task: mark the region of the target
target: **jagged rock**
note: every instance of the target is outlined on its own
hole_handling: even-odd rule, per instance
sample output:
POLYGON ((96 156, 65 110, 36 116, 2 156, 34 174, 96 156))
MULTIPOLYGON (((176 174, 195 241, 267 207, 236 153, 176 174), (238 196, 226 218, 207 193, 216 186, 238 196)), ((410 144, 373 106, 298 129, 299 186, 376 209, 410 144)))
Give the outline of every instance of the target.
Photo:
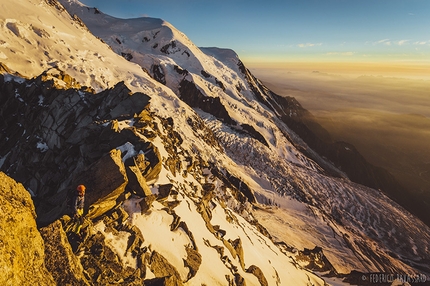
POLYGON ((244 262, 244 252, 241 239, 239 238, 236 239, 232 241, 230 239, 229 241, 235 250, 236 253, 240 262, 241 266, 243 270, 245 269, 244 262))
POLYGON ((106 244, 105 237, 101 232, 97 232, 88 239, 82 247, 83 247, 88 254, 81 257, 81 262, 88 275, 93 285, 110 285, 114 284, 127 285, 142 285, 143 276, 141 270, 124 266, 118 254, 106 244))
POLYGON ((45 260, 44 243, 40 234, 37 228, 35 219, 36 215, 34 206, 29 193, 25 190, 23 186, 12 179, 0 171, 0 267, 1 271, 0 278, 0 285, 55 285, 54 279, 45 266, 45 260))
POLYGON ((125 98, 111 110, 109 114, 111 118, 117 118, 121 116, 127 116, 131 117, 135 114, 139 114, 149 103, 150 97, 142 93, 136 93, 132 94, 124 84, 124 90, 128 90, 128 94, 129 96, 125 98))
POLYGON ((146 180, 143 176, 140 170, 137 166, 128 166, 126 169, 128 180, 128 187, 132 190, 138 195, 143 196, 150 196, 152 193, 150 189, 147 184, 146 180))
POLYGON ((242 127, 244 131, 252 137, 260 142, 266 146, 269 147, 269 145, 263 135, 257 131, 254 127, 248 124, 241 124, 241 129, 242 127))
POLYGON ((160 50, 162 52, 168 55, 169 54, 173 54, 182 50, 181 49, 179 46, 178 48, 175 39, 168 44, 164 45, 160 50))
POLYGON ((143 214, 147 212, 151 207, 152 203, 156 200, 156 196, 152 194, 152 195, 145 197, 139 202, 139 204, 141 208, 141 214, 143 214))
MULTIPOLYGON (((138 167, 138 168, 142 174, 142 175, 146 174, 144 172, 146 171, 149 166, 150 166, 151 162, 147 161, 145 155, 143 154, 139 154, 133 157, 133 162, 136 167, 138 167)), ((147 149, 150 150, 151 150, 151 148, 147 149)), ((150 147, 152 147, 151 144, 150 147)))
POLYGON ((198 249, 195 241, 194 236, 190 230, 189 229, 187 225, 184 221, 181 221, 179 224, 179 228, 180 226, 185 233, 186 233, 190 240, 192 244, 193 245, 191 245, 194 250, 198 251, 198 249))
POLYGON ((200 253, 196 250, 188 246, 186 248, 187 255, 187 259, 183 259, 184 263, 184 266, 189 268, 189 272, 187 276, 187 281, 194 277, 196 275, 199 268, 202 262, 202 258, 200 253))
POLYGON ((90 285, 83 273, 83 268, 78 258, 74 254, 71 245, 70 245, 66 234, 63 229, 61 222, 58 220, 48 226, 40 229, 40 231, 45 243, 45 262, 46 266, 53 276, 57 285, 74 285, 78 286, 83 285, 90 285))
POLYGON ((166 84, 166 81, 164 72, 161 66, 159 65, 152 65, 151 67, 151 71, 153 75, 154 79, 163 84, 166 84))
POLYGON ((185 76, 188 75, 189 72, 185 69, 183 69, 180 67, 176 65, 174 65, 174 69, 178 74, 185 75, 185 76))
MULTIPOLYGON (((58 69, 59 68, 55 67, 53 68, 48 70, 42 73, 41 78, 43 81, 47 81, 51 79, 54 79, 54 83, 56 78, 64 84, 55 84, 56 87, 60 89, 66 88, 70 88, 81 89, 81 85, 72 77, 63 71, 58 69)), ((81 21, 79 22, 82 23, 82 22, 77 15, 75 20, 81 21)))
POLYGON ((170 230, 173 231, 174 231, 179 227, 181 219, 181 217, 177 215, 174 211, 168 208, 167 210, 169 214, 170 213, 171 213, 173 217, 173 220, 170 226, 170 230))
POLYGON ((246 286, 246 282, 245 280, 240 274, 236 273, 234 275, 235 278, 235 282, 237 286, 246 286))
POLYGON ((162 277, 158 278, 148 279, 144 280, 144 285, 147 286, 176 286, 177 284, 174 276, 168 276, 166 277, 162 277))
POLYGON ((165 185, 160 185, 158 188, 158 193, 157 200, 162 200, 167 198, 170 194, 172 190, 173 186, 172 184, 167 184, 165 185))
POLYGON ((195 117, 191 117, 187 118, 187 124, 192 127, 193 131, 200 134, 203 134, 202 139, 203 140, 210 146, 214 147, 215 150, 222 151, 223 149, 220 144, 218 140, 216 138, 212 130, 208 128, 201 118, 194 116, 195 117))
POLYGON ((228 113, 228 112, 222 103, 219 97, 208 97, 204 95, 194 83, 184 79, 180 82, 179 91, 182 100, 183 100, 190 106, 194 108, 200 108, 204 111, 211 114, 229 124, 235 123, 228 113))
POLYGON ((93 219, 113 208, 116 204, 116 199, 123 193, 128 182, 124 165, 121 158, 121 151, 117 150, 111 150, 111 152, 103 157, 91 166, 82 174, 76 180, 76 185, 83 184, 87 187, 86 199, 85 200, 86 206, 89 206, 88 213, 88 218, 93 219))
POLYGON ((162 163, 161 156, 159 152, 157 147, 156 147, 151 143, 149 147, 148 148, 148 152, 145 153, 145 159, 151 164, 147 165, 147 166, 143 172, 143 176, 145 177, 146 181, 151 181, 157 179, 161 171, 162 167, 162 163))
POLYGON ((114 209, 106 213, 103 217, 103 221, 107 228, 113 228, 117 230, 121 230, 129 226, 127 223, 128 218, 129 220, 129 215, 123 208, 119 207, 115 207, 114 209))
POLYGON ((157 278, 168 277, 173 280, 168 285, 182 286, 183 284, 181 280, 180 275, 174 266, 169 263, 166 258, 165 259, 162 255, 155 251, 153 251, 151 256, 150 259, 150 268, 151 270, 157 278))
POLYGON ((206 78, 210 78, 211 76, 209 73, 204 70, 201 70, 201 74, 206 78))
POLYGON ((233 194, 237 200, 238 200, 243 203, 247 200, 252 203, 256 202, 256 199, 253 192, 249 186, 244 182, 242 180, 231 174, 226 170, 220 170, 216 168, 212 168, 211 171, 214 175, 221 179, 224 184, 228 187, 234 190, 233 194))
POLYGON ((123 57, 127 60, 130 61, 134 58, 133 57, 131 53, 126 53, 122 52, 121 55, 123 57))
POLYGON ((204 191, 205 195, 212 193, 215 189, 215 185, 211 183, 206 183, 202 185, 202 187, 204 191))
POLYGON ((245 270, 244 261, 244 253, 242 245, 240 238, 238 238, 234 240, 227 239, 229 240, 223 239, 222 240, 222 241, 224 245, 229 251, 231 254, 233 258, 238 258, 241 266, 243 270, 245 270))
POLYGON ((251 265, 246 271, 246 272, 251 273, 255 276, 257 277, 258 281, 259 281, 261 286, 268 286, 268 284, 267 280, 264 275, 264 274, 259 267, 255 265, 251 265))
MULTIPOLYGON (((110 146, 118 140, 114 138, 130 136, 126 131, 119 132, 118 123, 114 120, 110 126, 101 125, 101 122, 122 116, 128 116, 132 117, 148 107, 149 103, 149 97, 139 93, 132 94, 123 82, 118 83, 115 87, 96 94, 84 90, 68 89, 58 89, 52 80, 44 81, 48 74, 43 74, 39 77, 25 81, 4 81, 4 76, 0 74, 0 99, 2 103, 0 110, 1 117, 0 124, 1 133, 8 134, 7 140, 0 140, 0 156, 5 158, 1 167, 15 179, 21 182, 34 193, 39 225, 47 225, 59 218, 65 213, 66 209, 65 201, 68 190, 75 188, 75 178, 90 165, 97 161, 108 152, 120 145, 110 146)), ((148 174, 155 178, 161 169, 161 161, 156 150, 151 150, 147 156, 152 164, 148 174)), ((61 70, 52 69, 48 72, 71 85, 76 81, 61 70)), ((130 133, 136 142, 140 139, 137 135, 130 133)))
POLYGON ((224 91, 226 91, 226 88, 222 82, 216 78, 215 77, 215 81, 218 86, 224 91))
POLYGON ((336 270, 333 266, 329 261, 326 256, 325 256, 321 247, 315 246, 315 248, 313 249, 309 249, 305 248, 303 251, 299 251, 298 255, 296 256, 296 260, 300 261, 305 262, 307 263, 306 268, 312 270, 321 272, 325 272, 329 271, 336 276, 337 272, 336 270))

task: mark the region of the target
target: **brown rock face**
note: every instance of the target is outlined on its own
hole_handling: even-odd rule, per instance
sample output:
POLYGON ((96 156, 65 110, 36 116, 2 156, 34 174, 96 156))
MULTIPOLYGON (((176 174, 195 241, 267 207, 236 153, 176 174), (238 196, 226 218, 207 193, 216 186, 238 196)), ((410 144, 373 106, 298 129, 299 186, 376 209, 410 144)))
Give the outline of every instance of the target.
MULTIPOLYGON (((169 263, 166 258, 159 254, 158 252, 154 251, 151 256, 150 261, 150 268, 157 278, 164 278, 164 279, 168 278, 168 283, 163 284, 165 285, 180 286, 184 284, 182 282, 180 276, 181 275, 177 272, 176 268, 169 263)), ((151 284, 154 285, 160 285, 158 284, 151 284)))
POLYGON ((44 258, 45 257, 43 240, 37 228, 35 219, 36 215, 34 206, 29 193, 25 190, 23 186, 12 179, 2 172, 0 172, 0 274, 0 285, 56 285, 52 276, 45 267, 44 258))
POLYGON ((60 221, 57 221, 47 227, 42 228, 41 231, 42 236, 45 242, 45 260, 46 266, 53 276, 58 286, 59 285, 90 285, 83 274, 83 269, 79 259, 75 256, 69 243, 66 234, 63 229, 60 221))

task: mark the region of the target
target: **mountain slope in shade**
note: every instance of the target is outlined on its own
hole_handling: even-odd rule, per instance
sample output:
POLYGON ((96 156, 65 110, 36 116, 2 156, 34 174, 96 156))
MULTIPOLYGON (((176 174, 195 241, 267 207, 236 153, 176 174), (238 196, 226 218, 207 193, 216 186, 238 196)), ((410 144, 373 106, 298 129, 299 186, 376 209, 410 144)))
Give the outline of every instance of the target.
POLYGON ((40 220, 49 227, 67 210, 64 202, 68 189, 80 178, 94 188, 88 192, 88 235, 82 249, 86 250, 80 260, 84 266, 98 265, 96 245, 103 245, 104 255, 113 252, 120 262, 121 274, 147 280, 171 277, 187 285, 205 284, 254 285, 323 285, 324 281, 315 271, 334 274, 351 272, 428 273, 430 231, 426 226, 380 192, 351 182, 344 174, 313 151, 281 121, 281 116, 296 116, 298 102, 281 99, 262 85, 246 68, 233 51, 214 48, 199 49, 184 35, 168 23, 157 19, 142 18, 125 20, 114 18, 74 1, 61 1, 71 16, 55 1, 20 1, 2 4, 0 46, 3 70, 2 85, 2 132, 1 169, 24 184, 33 193, 40 220), (103 184, 103 172, 118 179, 112 184, 103 184), (162 272, 156 265, 165 265, 168 273, 162 272), (22 77, 30 78, 44 73, 42 77, 25 81, 22 77), (140 176, 132 170, 140 166, 140 176), (305 149, 312 159, 300 152, 305 149), (59 163, 59 171, 51 167, 59 163), (39 168, 40 161, 47 167, 39 168), (45 79, 54 79, 53 85, 45 79))

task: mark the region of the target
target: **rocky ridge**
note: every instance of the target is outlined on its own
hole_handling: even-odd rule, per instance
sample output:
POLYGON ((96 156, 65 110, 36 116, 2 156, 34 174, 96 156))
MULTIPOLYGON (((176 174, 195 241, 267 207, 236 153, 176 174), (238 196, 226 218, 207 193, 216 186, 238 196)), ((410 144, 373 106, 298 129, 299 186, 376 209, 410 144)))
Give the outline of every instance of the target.
MULTIPOLYGON (((89 79, 70 75, 77 70, 58 65, 33 78, 11 61, 17 73, 3 64, 0 78, 1 118, 0 168, 27 188, 36 206, 37 221, 45 243, 45 265, 59 285, 69 278, 74 284, 173 285, 219 284, 234 285, 325 285, 323 275, 347 275, 350 271, 402 273, 428 272, 428 228, 379 191, 352 183, 334 166, 309 148, 281 119, 300 110, 294 100, 284 102, 253 77, 231 50, 198 49, 169 24, 160 27, 160 20, 136 19, 128 24, 146 22, 153 26, 139 34, 139 42, 149 44, 143 49, 156 49, 156 54, 137 53, 131 49, 121 51, 126 60, 120 61, 111 55, 125 69, 136 70, 136 65, 126 62, 141 59, 140 73, 145 69, 151 77, 140 90, 136 84, 138 77, 121 81, 103 91, 85 86, 89 79), (82 240, 70 233, 72 221, 69 216, 68 197, 76 185, 83 183, 88 187, 82 240)), ((57 1, 48 1, 68 21, 79 22, 78 34, 89 33, 79 16, 67 16, 57 1)), ((130 35, 122 34, 112 39, 124 47, 130 35)), ((99 10, 83 7, 93 15, 101 15, 99 10)), ((113 73, 120 68, 111 65, 113 73)), ((109 54, 103 50, 95 53, 109 54)))
MULTIPOLYGON (((246 269, 244 257, 247 252, 243 247, 241 238, 231 239, 223 238, 228 232, 212 222, 214 206, 225 210, 227 222, 242 225, 234 213, 227 209, 228 204, 233 211, 244 214, 252 228, 265 230, 250 213, 250 202, 256 202, 252 192, 239 178, 203 160, 197 155, 181 148, 183 139, 173 128, 174 120, 160 118, 148 111, 149 97, 142 94, 133 94, 121 83, 112 89, 98 94, 89 93, 83 89, 57 89, 53 80, 45 81, 40 77, 28 81, 16 80, 0 75, 1 91, 6 103, 2 108, 2 114, 11 119, 3 121, 1 128, 4 134, 19 134, 6 138, 2 164, 2 169, 23 181, 29 188, 37 207, 40 231, 45 241, 45 264, 58 284, 68 281, 74 285, 103 285, 107 283, 134 285, 161 283, 168 285, 181 285, 197 276, 203 258, 198 249, 202 246, 215 249, 228 272, 227 281, 233 285, 243 285, 245 279, 241 273, 250 273, 264 284, 268 282, 259 266, 253 264, 246 269), (145 231, 131 222, 136 208, 141 217, 156 212, 172 218, 168 228, 173 233, 185 233, 189 244, 183 246, 186 255, 183 259, 182 273, 160 253, 160 249, 150 249, 151 245, 145 245, 145 231), (67 199, 70 188, 79 182, 87 185, 85 235, 84 241, 77 240, 70 231, 71 222, 67 199), (204 223, 208 237, 196 242, 195 233, 175 210, 185 200, 189 209, 191 204, 204 223), (124 254, 108 241, 110 237, 117 236, 126 237, 124 254), (161 171, 173 177, 163 184, 151 185, 150 182, 158 181, 161 171), (65 129, 58 122, 77 122, 65 129), (129 112, 131 99, 133 108, 139 108, 140 113, 129 112), (154 144, 158 140, 163 143, 163 150, 159 150, 154 144), (188 185, 178 182, 177 176, 185 178, 188 185), (37 93, 38 104, 31 103, 37 93), (111 108, 111 99, 115 102, 115 108, 111 108), (133 260, 130 264, 124 263, 125 259, 133 260), (103 104, 96 99, 103 98, 103 104)), ((187 120, 197 133, 202 133, 207 144, 222 152, 222 148, 212 133, 199 118, 195 117, 187 120)))

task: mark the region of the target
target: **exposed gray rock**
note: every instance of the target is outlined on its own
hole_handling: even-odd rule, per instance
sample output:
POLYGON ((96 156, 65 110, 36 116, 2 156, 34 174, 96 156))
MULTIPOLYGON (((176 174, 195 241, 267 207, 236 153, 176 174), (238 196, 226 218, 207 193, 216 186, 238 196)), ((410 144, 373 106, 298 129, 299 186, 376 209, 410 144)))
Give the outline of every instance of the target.
POLYGON ((234 124, 233 120, 228 113, 226 109, 222 103, 219 97, 208 97, 204 95, 194 83, 187 80, 188 79, 183 79, 179 87, 179 92, 182 100, 190 106, 194 108, 199 108, 206 112, 211 114, 228 124, 234 124))
POLYGON ((161 66, 159 65, 152 65, 151 67, 151 71, 153 75, 154 79, 161 83, 165 85, 166 83, 165 75, 163 70, 161 66))

